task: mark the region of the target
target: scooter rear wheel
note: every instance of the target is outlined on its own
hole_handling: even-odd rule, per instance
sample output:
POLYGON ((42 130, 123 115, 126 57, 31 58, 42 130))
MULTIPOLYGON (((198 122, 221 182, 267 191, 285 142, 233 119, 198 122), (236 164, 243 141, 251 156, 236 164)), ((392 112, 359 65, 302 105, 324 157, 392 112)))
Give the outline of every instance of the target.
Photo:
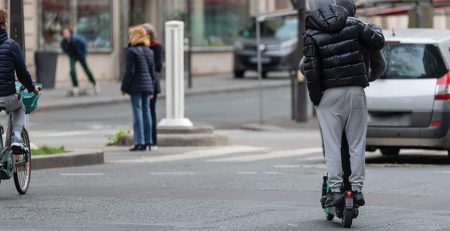
POLYGON ((345 209, 343 213, 342 223, 345 228, 350 228, 352 226, 353 214, 353 210, 351 209, 345 209))
POLYGON ((333 220, 334 219, 334 215, 330 213, 327 213, 326 215, 326 219, 329 221, 333 220))

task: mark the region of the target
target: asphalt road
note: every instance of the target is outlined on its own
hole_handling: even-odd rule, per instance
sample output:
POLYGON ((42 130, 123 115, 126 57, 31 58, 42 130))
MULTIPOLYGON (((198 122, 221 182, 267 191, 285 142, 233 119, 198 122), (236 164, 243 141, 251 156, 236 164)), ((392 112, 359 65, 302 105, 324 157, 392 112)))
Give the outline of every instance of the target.
MULTIPOLYGON (((3 181, 0 187, 0 201, 2 208, 0 230, 250 230, 336 230, 342 227, 339 221, 330 222, 326 221, 319 204, 321 180, 326 170, 320 148, 319 131, 313 126, 302 129, 277 129, 261 132, 234 130, 242 123, 257 121, 257 91, 191 97, 187 99, 187 115, 195 122, 201 124, 211 124, 223 129, 217 131, 230 136, 235 146, 199 149, 193 148, 161 148, 150 153, 128 153, 125 148, 106 149, 106 164, 86 167, 33 171, 31 186, 28 194, 20 196, 16 193, 12 181, 3 181)), ((414 150, 402 152, 399 157, 383 157, 378 153, 367 153, 367 172, 365 192, 367 205, 360 210, 360 216, 354 221, 353 230, 450 230, 450 187, 447 182, 450 175, 450 162, 445 152, 414 150)), ((110 106, 39 113, 31 118, 31 140, 39 144, 64 145, 74 148, 102 147, 106 140, 104 136, 118 129, 130 128, 131 116, 127 103, 110 106)), ((266 90, 265 104, 267 111, 266 118, 275 120, 289 117, 289 89, 266 90)))
MULTIPOLYGON (((318 203, 321 179, 325 166, 316 145, 311 146, 303 143, 301 148, 294 150, 280 150, 262 146, 238 146, 201 150, 195 149, 162 149, 152 153, 131 154, 122 149, 107 151, 107 163, 100 166, 34 171, 30 191, 26 196, 16 195, 12 182, 2 182, 0 196, 3 211, 0 216, 2 223, 0 230, 283 230, 333 230, 342 228, 339 221, 327 222, 318 203)), ((430 153, 416 152, 407 152, 400 158, 383 159, 377 154, 369 154, 365 192, 368 205, 360 209, 361 214, 354 222, 353 230, 450 230, 450 199, 447 180, 450 173, 450 162, 443 153, 430 153), (427 160, 425 164, 416 164, 417 160, 427 160), (408 164, 395 164, 399 159, 408 164)), ((273 138, 278 133, 269 133, 273 138)))

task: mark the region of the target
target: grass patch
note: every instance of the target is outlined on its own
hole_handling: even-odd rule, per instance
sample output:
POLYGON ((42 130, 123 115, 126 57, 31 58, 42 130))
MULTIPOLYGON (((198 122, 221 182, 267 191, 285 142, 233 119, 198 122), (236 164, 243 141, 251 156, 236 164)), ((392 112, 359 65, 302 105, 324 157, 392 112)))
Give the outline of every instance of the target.
POLYGON ((58 154, 62 154, 70 152, 69 150, 65 149, 65 147, 64 146, 54 147, 45 146, 41 146, 36 148, 31 149, 31 152, 33 156, 40 155, 49 155, 58 154))
POLYGON ((119 130, 117 133, 107 136, 107 146, 112 146, 119 145, 121 144, 121 140, 124 136, 131 135, 131 131, 129 130, 119 130))

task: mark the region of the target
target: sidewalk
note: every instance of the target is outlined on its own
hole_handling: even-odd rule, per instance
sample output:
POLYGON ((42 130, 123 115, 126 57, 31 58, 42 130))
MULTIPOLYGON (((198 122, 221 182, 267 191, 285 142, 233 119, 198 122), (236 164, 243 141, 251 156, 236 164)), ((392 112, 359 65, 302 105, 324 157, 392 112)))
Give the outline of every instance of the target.
MULTIPOLYGON (((120 103, 129 101, 129 97, 123 96, 120 91, 120 83, 100 83, 101 91, 99 95, 91 95, 80 97, 67 97, 67 92, 71 89, 67 87, 48 90, 43 89, 38 110, 43 111, 66 109, 71 108, 120 103)), ((258 89, 259 85, 257 80, 253 77, 242 79, 235 79, 230 76, 223 75, 219 76, 215 76, 195 77, 193 80, 193 89, 186 89, 186 96, 195 95, 219 93, 234 92, 258 89)), ((263 81, 263 89, 272 88, 286 87, 290 85, 290 82, 288 78, 281 78, 277 78, 267 79, 263 81)), ((161 81, 163 92, 160 96, 160 98, 165 98, 165 80, 161 81)), ((91 86, 85 84, 80 87, 82 88, 86 88, 92 93, 91 86)))

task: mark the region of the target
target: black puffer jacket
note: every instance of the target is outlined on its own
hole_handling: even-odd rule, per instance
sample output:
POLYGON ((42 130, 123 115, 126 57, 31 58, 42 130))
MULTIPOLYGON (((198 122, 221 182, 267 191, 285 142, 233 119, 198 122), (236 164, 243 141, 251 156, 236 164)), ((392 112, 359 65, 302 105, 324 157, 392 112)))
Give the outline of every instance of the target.
POLYGON ((356 86, 367 87, 369 82, 366 65, 365 65, 363 48, 372 51, 376 51, 382 49, 384 45, 384 38, 381 29, 373 25, 365 24, 353 17, 349 17, 348 13, 342 6, 336 5, 330 5, 310 12, 306 20, 306 30, 304 36, 304 45, 305 65, 304 70, 311 99, 316 106, 320 103, 323 93, 327 89, 335 87, 348 86, 356 86))

